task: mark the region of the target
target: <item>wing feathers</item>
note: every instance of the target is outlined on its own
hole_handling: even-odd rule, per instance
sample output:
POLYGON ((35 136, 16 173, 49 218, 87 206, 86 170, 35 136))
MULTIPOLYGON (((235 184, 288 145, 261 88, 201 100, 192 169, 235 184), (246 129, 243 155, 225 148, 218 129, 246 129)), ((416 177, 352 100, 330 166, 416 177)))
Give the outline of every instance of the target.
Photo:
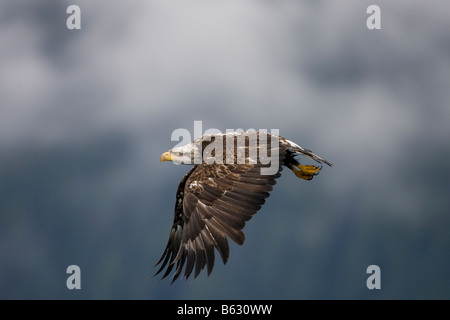
POLYGON ((260 209, 280 174, 277 173, 271 176, 261 176, 260 171, 261 165, 239 165, 200 165, 186 175, 180 183, 177 197, 182 194, 182 205, 176 206, 175 219, 166 249, 157 264, 163 263, 156 274, 160 273, 166 268, 163 278, 169 275, 175 267, 172 283, 182 274, 187 279, 192 273, 195 279, 206 266, 208 275, 212 272, 215 259, 214 249, 218 251, 224 264, 228 261, 229 254, 228 237, 239 245, 244 244, 245 236, 242 230, 249 219, 260 209))
POLYGON ((229 255, 229 249, 228 242, 225 235, 217 225, 217 223, 213 220, 209 220, 207 224, 205 225, 205 229, 211 237, 213 239, 214 247, 218 250, 224 264, 227 262, 229 255))

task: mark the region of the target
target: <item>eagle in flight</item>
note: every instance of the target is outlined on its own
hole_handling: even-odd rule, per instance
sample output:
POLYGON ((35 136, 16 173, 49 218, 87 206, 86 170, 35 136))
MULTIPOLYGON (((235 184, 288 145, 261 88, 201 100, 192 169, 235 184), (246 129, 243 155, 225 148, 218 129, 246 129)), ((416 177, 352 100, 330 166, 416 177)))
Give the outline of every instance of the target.
POLYGON ((194 270, 194 279, 206 266, 208 277, 214 266, 216 248, 225 264, 229 256, 228 237, 239 245, 243 244, 245 237, 242 231, 246 222, 261 208, 280 175, 283 165, 293 171, 296 176, 304 180, 311 180, 322 168, 322 162, 331 167, 331 163, 295 143, 280 136, 265 132, 252 131, 252 132, 231 132, 203 136, 183 146, 174 148, 162 154, 159 160, 194 165, 180 181, 176 194, 174 218, 167 245, 162 256, 156 265, 162 264, 155 276, 166 268, 162 278, 167 277, 175 267, 172 283, 181 276, 184 266, 184 276, 186 280, 194 270), (319 166, 302 164, 294 157, 303 155, 317 162, 319 166))

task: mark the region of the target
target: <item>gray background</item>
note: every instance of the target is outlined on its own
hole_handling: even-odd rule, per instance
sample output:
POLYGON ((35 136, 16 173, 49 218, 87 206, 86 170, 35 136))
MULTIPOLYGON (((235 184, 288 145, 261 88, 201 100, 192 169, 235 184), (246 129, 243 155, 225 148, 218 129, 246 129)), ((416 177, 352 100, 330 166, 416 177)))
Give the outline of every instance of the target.
POLYGON ((450 299, 450 203, 448 196, 450 188, 450 22, 448 1, 246 1, 238 0, 216 1, 59 1, 3 0, 0 9, 0 299, 15 299, 417 299, 450 299), (172 222, 175 192, 179 181, 189 167, 159 162, 159 156, 177 143, 170 141, 172 131, 183 127, 193 132, 194 120, 203 120, 203 129, 279 129, 281 135, 319 154, 335 164, 307 183, 286 170, 261 211, 245 226, 246 241, 242 247, 230 243, 231 255, 225 267, 217 256, 214 273, 169 285, 170 280, 158 281, 153 267, 164 249, 172 222), (73 3, 81 6, 81 30, 66 29, 66 7, 73 3), (381 290, 366 289, 366 268, 373 263, 381 267, 381 290), (75 264, 81 267, 81 290, 66 289, 66 267, 75 264), (366 29, 367 7, 373 3, 381 7, 381 30, 366 29))

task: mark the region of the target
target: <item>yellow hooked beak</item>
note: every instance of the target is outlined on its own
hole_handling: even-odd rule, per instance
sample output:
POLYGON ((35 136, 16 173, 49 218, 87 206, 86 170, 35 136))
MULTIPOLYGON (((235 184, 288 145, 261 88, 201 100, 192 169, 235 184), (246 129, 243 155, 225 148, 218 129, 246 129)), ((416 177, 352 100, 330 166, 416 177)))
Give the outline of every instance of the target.
POLYGON ((172 156, 170 151, 163 153, 160 158, 160 162, 167 161, 172 161, 172 156))

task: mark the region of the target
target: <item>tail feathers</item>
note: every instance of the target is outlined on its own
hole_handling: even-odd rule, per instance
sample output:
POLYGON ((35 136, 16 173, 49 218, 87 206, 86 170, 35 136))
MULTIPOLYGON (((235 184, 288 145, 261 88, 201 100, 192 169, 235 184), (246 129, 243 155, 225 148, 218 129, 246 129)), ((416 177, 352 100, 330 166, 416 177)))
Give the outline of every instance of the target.
POLYGON ((332 164, 328 161, 315 154, 310 150, 306 149, 291 141, 284 138, 284 142, 282 139, 282 144, 284 144, 287 148, 289 150, 294 153, 301 154, 306 156, 310 158, 319 163, 324 163, 331 167, 332 167, 332 164))
POLYGON ((315 154, 310 150, 308 149, 304 149, 300 147, 301 148, 297 148, 297 150, 293 150, 294 152, 299 153, 308 157, 319 163, 324 163, 331 167, 332 167, 332 163, 331 163, 328 161, 315 154))

